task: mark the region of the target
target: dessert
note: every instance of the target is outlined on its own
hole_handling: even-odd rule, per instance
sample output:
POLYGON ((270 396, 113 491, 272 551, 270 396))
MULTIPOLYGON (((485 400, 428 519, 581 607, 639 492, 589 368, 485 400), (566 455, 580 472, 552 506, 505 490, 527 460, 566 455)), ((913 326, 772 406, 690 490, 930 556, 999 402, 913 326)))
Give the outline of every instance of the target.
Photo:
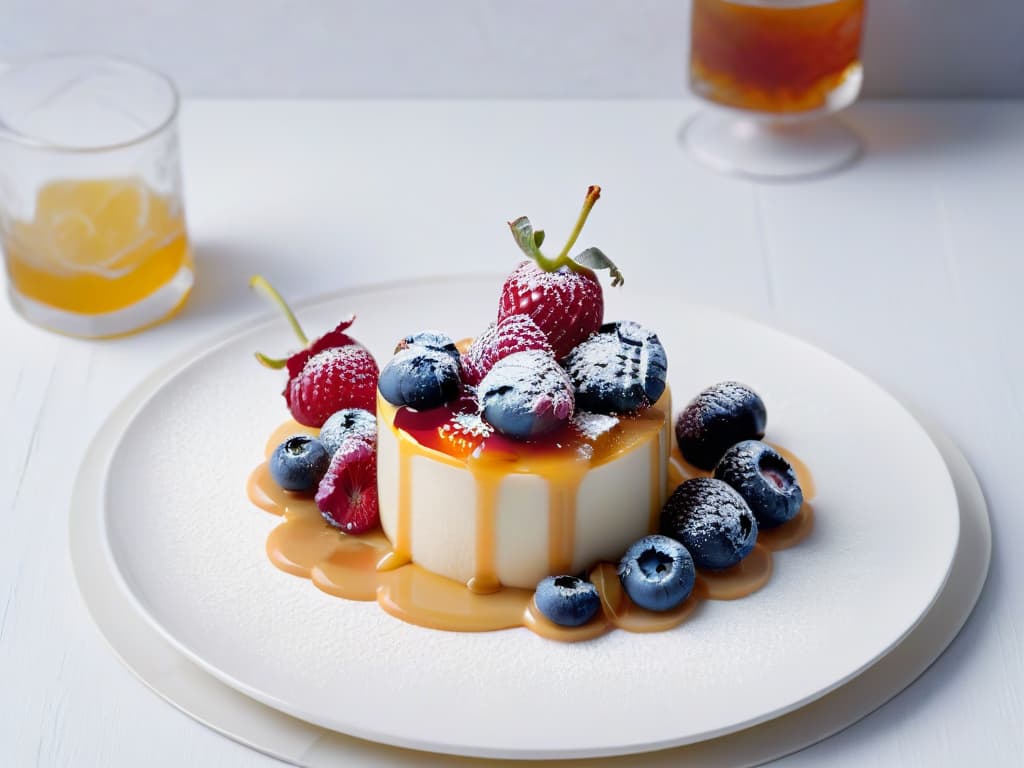
POLYGON ((524 626, 546 637, 579 641, 618 627, 633 631, 665 630, 685 620, 699 599, 735 599, 762 587, 771 575, 772 551, 794 545, 811 530, 810 479, 792 456, 761 442, 766 422, 765 405, 751 388, 728 381, 700 393, 681 415, 675 432, 691 464, 672 450, 673 422, 665 351, 656 333, 631 319, 606 322, 597 271, 609 269, 614 287, 624 281, 618 268, 596 247, 568 256, 601 190, 591 186, 575 228, 558 257, 549 258, 540 251, 545 236, 524 217, 509 223, 516 242, 529 258, 517 266, 501 288, 495 322, 461 343, 439 329, 406 334, 380 370, 371 354, 350 335, 353 317, 311 344, 277 293, 259 277, 252 282, 281 306, 304 348, 285 360, 256 355, 263 365, 289 370, 284 396, 294 419, 278 428, 267 447, 268 459, 249 478, 249 496, 258 506, 285 517, 266 542, 273 564, 340 598, 377 601, 387 612, 412 623, 441 629, 475 631, 524 626))
MULTIPOLYGON (((599 561, 616 561, 628 544, 648 533, 662 506, 667 490, 667 460, 671 442, 669 395, 642 413, 622 420, 608 417, 606 433, 599 418, 585 416, 569 423, 542 443, 523 444, 498 432, 476 414, 477 402, 468 399, 420 413, 397 409, 382 398, 378 405, 378 474, 382 528, 395 548, 395 562, 413 561, 434 572, 460 582, 477 592, 494 591, 502 585, 532 589, 546 575, 579 573, 599 561)), ((491 419, 515 427, 514 416, 504 415, 491 419)))
MULTIPOLYGON (((378 481, 382 528, 396 551, 387 566, 414 562, 432 572, 463 583, 477 593, 493 592, 504 586, 532 589, 548 575, 583 573, 596 562, 616 560, 629 544, 648 534, 667 494, 667 463, 671 440, 671 404, 665 386, 667 359, 657 335, 634 322, 604 323, 602 289, 593 271, 567 256, 600 192, 592 186, 571 239, 557 259, 548 259, 539 250, 537 235, 525 217, 510 224, 528 259, 517 266, 502 287, 496 322, 471 343, 460 361, 437 347, 450 348, 447 338, 435 331, 418 335, 431 343, 407 342, 381 370, 378 405, 378 481)), ((608 264, 621 283, 621 275, 603 255, 590 263, 608 264)))

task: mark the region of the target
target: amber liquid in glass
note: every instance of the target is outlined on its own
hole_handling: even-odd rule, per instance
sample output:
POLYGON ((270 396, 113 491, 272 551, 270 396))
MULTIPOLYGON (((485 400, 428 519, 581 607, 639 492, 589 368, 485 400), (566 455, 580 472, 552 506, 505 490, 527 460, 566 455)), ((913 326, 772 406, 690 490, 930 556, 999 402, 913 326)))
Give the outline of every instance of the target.
POLYGON ((150 189, 140 178, 53 181, 39 191, 34 216, 30 221, 14 221, 2 235, 10 281, 21 295, 47 305, 83 315, 94 315, 119 310, 146 298, 171 280, 183 267, 192 268, 192 258, 185 232, 184 217, 177 202, 150 189))
POLYGON ((771 113, 794 113, 819 110, 830 106, 829 98, 847 79, 860 72, 859 51, 866 0, 834 0, 782 3, 772 6, 756 0, 692 0, 690 78, 694 91, 709 100, 732 107, 771 113))

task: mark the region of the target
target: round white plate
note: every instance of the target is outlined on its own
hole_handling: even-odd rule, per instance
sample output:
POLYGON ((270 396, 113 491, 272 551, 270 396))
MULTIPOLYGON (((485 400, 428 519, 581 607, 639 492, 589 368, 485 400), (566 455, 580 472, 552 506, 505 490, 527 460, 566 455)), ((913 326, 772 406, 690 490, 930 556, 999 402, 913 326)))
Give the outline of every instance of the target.
MULTIPOLYGON (((69 522, 69 538, 74 574, 84 600, 98 628, 118 656, 147 685, 174 706, 214 730, 245 745, 295 765, 318 768, 347 764, 375 767, 480 766, 490 762, 397 749, 332 732, 275 711, 219 682, 182 656, 139 615, 120 586, 104 550, 101 480, 106 461, 137 403, 163 383, 166 371, 158 371, 113 412, 91 445, 79 473, 72 498, 69 522)), ((926 670, 954 638, 967 619, 984 585, 991 551, 991 535, 984 497, 972 470, 955 445, 934 426, 929 431, 943 455, 956 487, 960 514, 960 536, 950 578, 931 609, 906 639, 869 669, 815 702, 768 722, 732 734, 643 756, 643 764, 652 768, 686 765, 692 768, 736 768, 757 765, 804 748, 848 726, 889 700, 926 670)), ((580 761, 591 768, 623 766, 630 757, 580 761)))
MULTIPOLYGON (((617 631, 590 643, 565 645, 544 641, 524 630, 476 634, 443 633, 403 624, 371 604, 341 601, 271 567, 264 554, 265 536, 277 521, 246 502, 244 479, 261 457, 266 435, 287 415, 278 393, 284 382, 252 361, 251 351, 281 352, 292 344, 283 320, 269 320, 226 338, 180 368, 143 404, 126 428, 107 468, 105 499, 107 552, 138 609, 178 650, 227 684, 277 709, 320 726, 385 743, 447 753, 502 757, 582 757, 652 750, 699 741, 754 725, 814 700, 861 672, 898 643, 926 613, 946 580, 959 536, 955 490, 939 453, 919 424, 881 389, 842 363, 809 345, 747 320, 699 307, 670 305, 625 290, 610 295, 607 318, 634 318, 657 330, 668 350, 671 385, 680 401, 712 381, 741 379, 759 389, 769 408, 769 438, 790 447, 812 467, 818 487, 815 533, 802 545, 777 555, 774 578, 764 590, 739 602, 709 602, 688 622, 673 632, 639 636, 617 631)), ((315 302, 300 314, 309 331, 325 330, 350 310, 360 315, 352 332, 383 359, 400 335, 431 326, 458 336, 477 333, 493 315, 500 278, 451 278, 368 289, 315 302)))

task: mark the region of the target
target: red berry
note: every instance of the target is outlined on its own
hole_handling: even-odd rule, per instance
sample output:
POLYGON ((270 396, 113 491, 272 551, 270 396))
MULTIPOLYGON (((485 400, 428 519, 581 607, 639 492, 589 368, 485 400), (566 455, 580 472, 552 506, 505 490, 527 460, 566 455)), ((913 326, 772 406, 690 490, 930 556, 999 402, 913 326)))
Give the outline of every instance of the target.
POLYGON ((379 510, 377 488, 376 452, 374 446, 363 438, 356 436, 345 440, 333 457, 326 473, 320 482, 315 498, 319 510, 327 522, 349 534, 361 534, 379 525, 379 510))
POLYGON ((346 346, 332 347, 319 352, 308 359, 297 375, 289 379, 283 394, 294 418, 299 422, 308 426, 319 427, 334 413, 345 408, 362 408, 372 413, 376 413, 376 393, 378 368, 371 354, 357 343, 346 346))
POLYGON ((551 352, 551 347, 545 334, 529 316, 524 314, 512 314, 491 325, 475 339, 462 358, 463 381, 476 386, 498 361, 516 352, 532 350, 540 350, 551 352))
POLYGON ((565 266, 549 273, 531 261, 524 261, 509 275, 503 286, 499 303, 498 322, 517 314, 529 315, 546 336, 557 359, 561 359, 600 328, 603 318, 603 296, 601 287, 594 273, 587 269, 573 270, 565 266))
POLYGON ((304 349, 290 356, 287 360, 287 368, 290 380, 295 378, 302 370, 309 358, 320 352, 333 347, 340 347, 354 345, 358 345, 357 341, 344 332, 354 323, 355 315, 351 315, 346 319, 341 321, 334 329, 315 340, 304 349))

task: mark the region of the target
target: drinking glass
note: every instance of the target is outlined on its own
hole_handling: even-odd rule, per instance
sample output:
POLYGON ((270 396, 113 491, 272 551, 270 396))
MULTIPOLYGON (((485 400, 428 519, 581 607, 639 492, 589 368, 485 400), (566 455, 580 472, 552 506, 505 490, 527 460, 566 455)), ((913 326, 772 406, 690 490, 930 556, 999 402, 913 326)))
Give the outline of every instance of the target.
POLYGON ((0 73, 0 236, 12 305, 28 320, 49 329, 80 337, 109 337, 140 330, 173 315, 184 302, 193 284, 193 265, 184 220, 176 122, 179 97, 170 79, 138 65, 108 56, 89 54, 61 54, 38 57, 7 65, 0 73))
POLYGON ((847 165, 859 156, 862 145, 857 135, 831 115, 855 102, 863 82, 860 52, 866 0, 692 0, 689 74, 691 89, 708 105, 683 128, 684 142, 698 158, 720 170, 757 178, 782 179, 820 175, 847 165))

